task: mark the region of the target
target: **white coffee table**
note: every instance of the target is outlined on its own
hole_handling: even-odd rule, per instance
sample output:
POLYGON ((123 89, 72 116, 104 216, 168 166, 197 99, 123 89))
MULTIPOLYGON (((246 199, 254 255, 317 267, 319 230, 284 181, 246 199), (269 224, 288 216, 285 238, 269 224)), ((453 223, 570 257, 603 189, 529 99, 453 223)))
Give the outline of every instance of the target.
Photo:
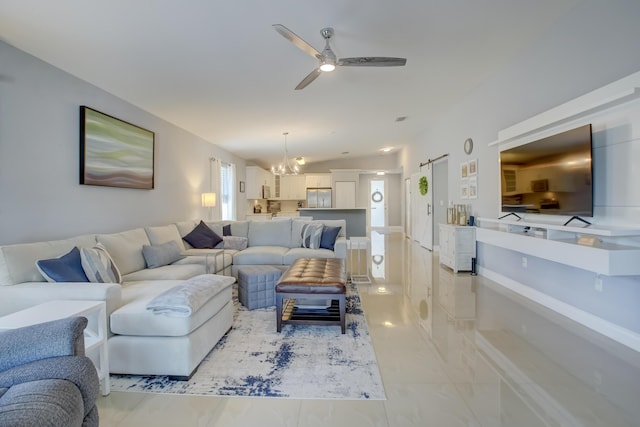
POLYGON ((54 300, 31 307, 5 316, 0 317, 0 329, 13 329, 59 319, 75 316, 82 316, 88 318, 88 324, 84 332, 85 352, 93 360, 100 379, 100 386, 102 394, 107 396, 110 392, 109 368, 107 339, 106 306, 104 301, 66 300, 54 300))

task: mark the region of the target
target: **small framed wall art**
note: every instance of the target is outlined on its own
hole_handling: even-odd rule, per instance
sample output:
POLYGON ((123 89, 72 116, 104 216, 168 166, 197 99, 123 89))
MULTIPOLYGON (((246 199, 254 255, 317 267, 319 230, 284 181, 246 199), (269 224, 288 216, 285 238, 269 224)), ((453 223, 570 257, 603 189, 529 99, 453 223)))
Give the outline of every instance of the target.
POLYGON ((85 106, 80 106, 80 184, 102 186, 142 189, 154 189, 154 145, 155 133, 85 106))
POLYGON ((245 181, 239 181, 239 192, 241 193, 245 193, 245 181))
POLYGON ((469 177, 468 186, 468 195, 469 199, 477 199, 477 187, 478 189, 477 182, 477 177, 475 176, 470 178, 469 177))
POLYGON ((469 166, 468 162, 462 162, 460 165, 460 178, 463 179, 467 178, 469 174, 468 171, 469 166))
POLYGON ((463 180, 460 185, 460 198, 463 199, 469 199, 469 182, 468 184, 467 180, 463 180))
POLYGON ((469 176, 476 176, 478 171, 478 163, 477 159, 473 159, 468 162, 468 170, 469 176))

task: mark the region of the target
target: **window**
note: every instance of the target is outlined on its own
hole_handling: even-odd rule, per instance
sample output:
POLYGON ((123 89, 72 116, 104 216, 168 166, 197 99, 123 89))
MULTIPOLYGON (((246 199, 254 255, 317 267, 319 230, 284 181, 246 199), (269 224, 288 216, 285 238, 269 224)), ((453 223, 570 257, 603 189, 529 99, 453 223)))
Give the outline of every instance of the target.
POLYGON ((221 162, 220 174, 221 212, 221 220, 236 220, 235 207, 235 165, 229 163, 221 162))

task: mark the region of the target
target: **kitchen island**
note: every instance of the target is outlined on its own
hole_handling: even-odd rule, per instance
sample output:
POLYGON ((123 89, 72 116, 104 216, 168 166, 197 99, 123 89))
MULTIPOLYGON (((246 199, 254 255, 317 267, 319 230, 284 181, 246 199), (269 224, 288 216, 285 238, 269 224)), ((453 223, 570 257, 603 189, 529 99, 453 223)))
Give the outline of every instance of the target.
POLYGON ((314 220, 325 220, 344 219, 346 222, 346 237, 348 238, 352 236, 366 236, 366 208, 300 208, 299 211, 301 217, 313 217, 314 220))

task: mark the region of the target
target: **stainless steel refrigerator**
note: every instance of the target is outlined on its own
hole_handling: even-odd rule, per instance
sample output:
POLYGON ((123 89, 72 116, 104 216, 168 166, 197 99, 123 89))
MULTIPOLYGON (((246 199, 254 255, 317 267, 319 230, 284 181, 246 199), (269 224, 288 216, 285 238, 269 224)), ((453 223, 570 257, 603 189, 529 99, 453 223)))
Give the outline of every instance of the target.
POLYGON ((307 188, 307 208, 332 208, 332 188, 307 188))

